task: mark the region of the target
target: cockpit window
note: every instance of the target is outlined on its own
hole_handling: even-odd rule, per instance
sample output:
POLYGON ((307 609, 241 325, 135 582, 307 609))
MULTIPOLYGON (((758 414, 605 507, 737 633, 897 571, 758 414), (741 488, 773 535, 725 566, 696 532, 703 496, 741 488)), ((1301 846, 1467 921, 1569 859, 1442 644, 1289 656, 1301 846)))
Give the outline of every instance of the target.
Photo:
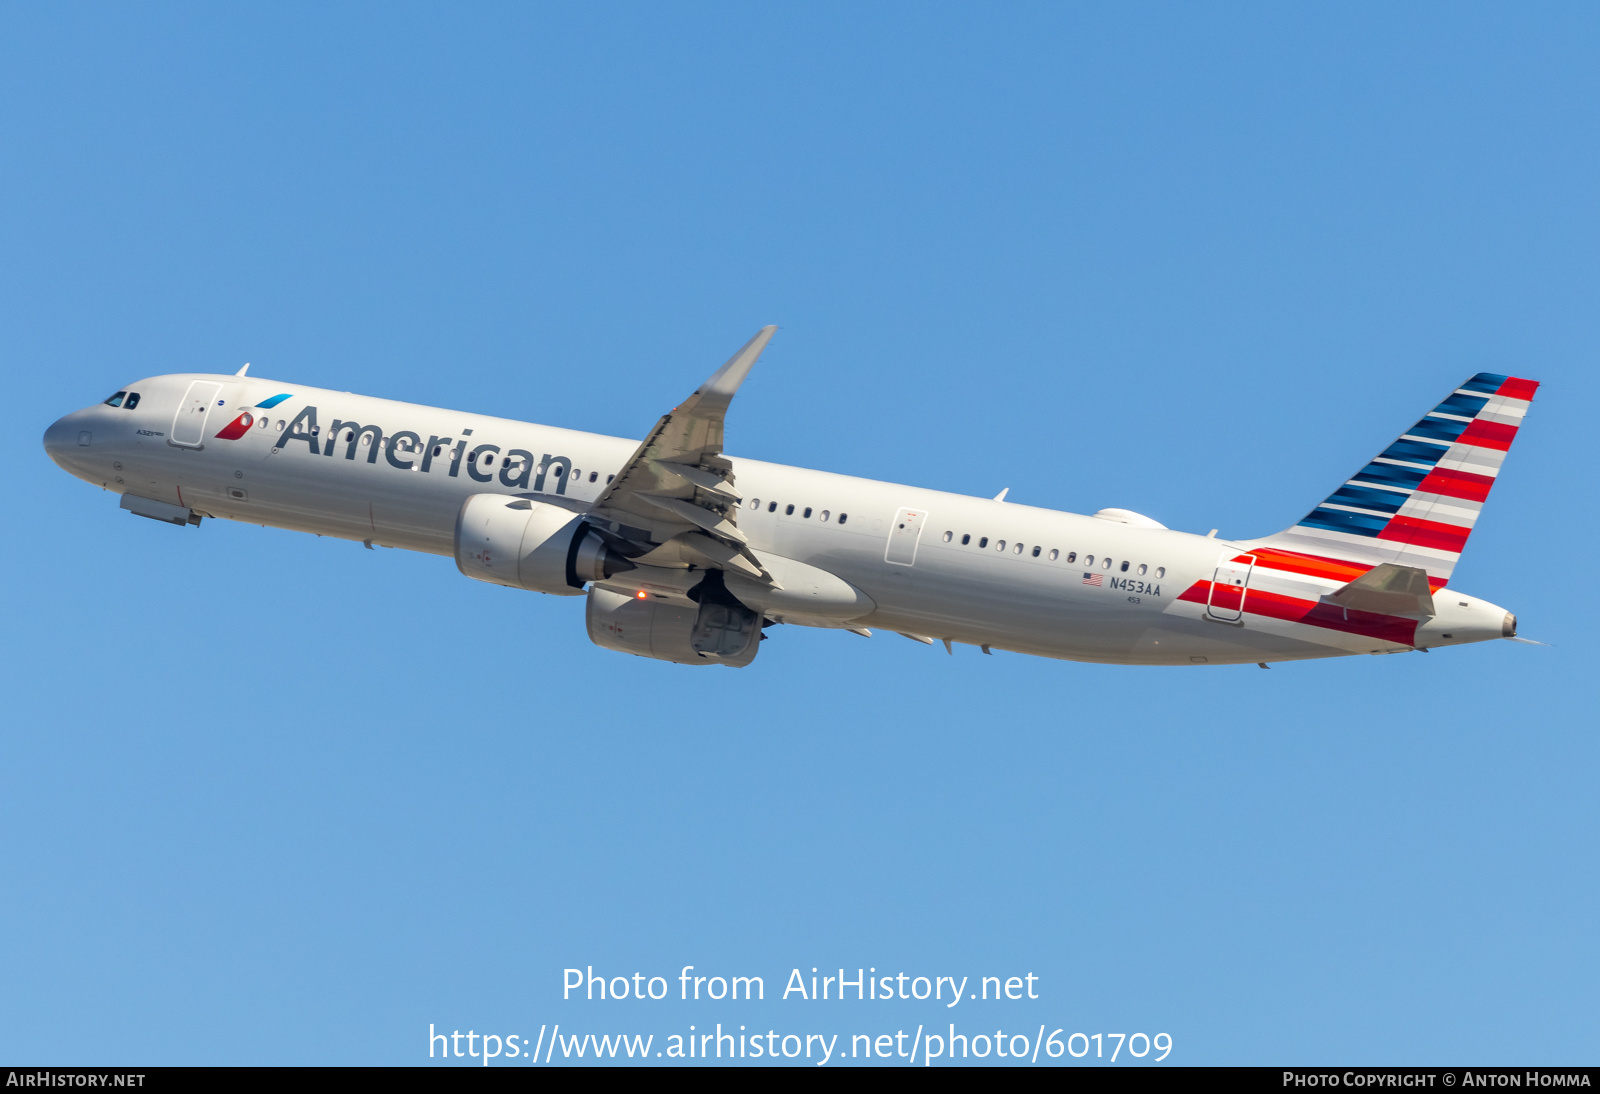
POLYGON ((125 409, 133 409, 138 406, 140 398, 140 394, 136 392, 130 392, 127 397, 124 406, 125 409))
POLYGON ((127 395, 127 391, 120 391, 105 400, 103 404, 113 407, 121 407, 124 399, 127 395))

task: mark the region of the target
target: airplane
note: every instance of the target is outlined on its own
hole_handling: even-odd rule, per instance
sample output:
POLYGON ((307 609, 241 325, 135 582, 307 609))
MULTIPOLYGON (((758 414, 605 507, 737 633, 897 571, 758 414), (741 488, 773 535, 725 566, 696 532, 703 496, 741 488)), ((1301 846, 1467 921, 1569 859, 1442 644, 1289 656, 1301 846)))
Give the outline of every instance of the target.
POLYGON ((639 441, 261 379, 247 374, 165 374, 138 381, 48 427, 43 447, 60 468, 120 495, 123 510, 180 527, 226 519, 453 557, 462 575, 512 588, 586 599, 586 632, 601 647, 686 665, 748 666, 773 626, 787 624, 870 634, 875 626, 951 652, 956 644, 1087 662, 1150 665, 1259 664, 1355 654, 1387 654, 1517 637, 1515 615, 1446 585, 1539 384, 1484 372, 1472 376, 1290 528, 1264 538, 1234 541, 1173 530, 1142 514, 1110 507, 1087 516, 968 496, 734 457, 724 452, 724 424, 730 402, 775 331, 768 325, 639 441))

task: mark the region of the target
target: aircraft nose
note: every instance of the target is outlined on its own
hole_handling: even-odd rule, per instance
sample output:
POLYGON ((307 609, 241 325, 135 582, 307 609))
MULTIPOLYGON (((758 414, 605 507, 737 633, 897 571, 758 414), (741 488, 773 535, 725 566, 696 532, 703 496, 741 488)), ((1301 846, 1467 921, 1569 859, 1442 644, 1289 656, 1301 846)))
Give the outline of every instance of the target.
POLYGON ((68 450, 77 446, 79 442, 79 433, 84 431, 81 421, 81 412, 75 412, 59 419, 46 429, 43 439, 43 445, 47 453, 55 463, 61 464, 63 458, 68 454, 68 450))

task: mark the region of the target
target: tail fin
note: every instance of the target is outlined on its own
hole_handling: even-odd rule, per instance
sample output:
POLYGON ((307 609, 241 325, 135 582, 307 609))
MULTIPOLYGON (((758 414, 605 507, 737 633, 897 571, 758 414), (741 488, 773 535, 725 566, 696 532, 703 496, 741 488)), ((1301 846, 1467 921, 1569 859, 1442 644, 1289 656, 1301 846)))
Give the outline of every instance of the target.
POLYGON ((1426 569, 1436 588, 1449 578, 1521 424, 1538 382, 1480 372, 1462 385, 1293 527, 1259 542, 1261 546, 1370 564, 1392 563, 1426 569))

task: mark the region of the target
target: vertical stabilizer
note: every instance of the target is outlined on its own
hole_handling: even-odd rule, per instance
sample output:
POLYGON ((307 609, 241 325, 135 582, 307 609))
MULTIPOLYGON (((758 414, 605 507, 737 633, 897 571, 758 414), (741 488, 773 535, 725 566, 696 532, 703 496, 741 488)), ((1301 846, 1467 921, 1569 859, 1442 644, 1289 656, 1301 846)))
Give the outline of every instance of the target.
POLYGON ((1424 569, 1436 588, 1449 578, 1522 423, 1538 382, 1480 372, 1468 380, 1294 526, 1259 542, 1259 546, 1374 565, 1387 563, 1424 569))

